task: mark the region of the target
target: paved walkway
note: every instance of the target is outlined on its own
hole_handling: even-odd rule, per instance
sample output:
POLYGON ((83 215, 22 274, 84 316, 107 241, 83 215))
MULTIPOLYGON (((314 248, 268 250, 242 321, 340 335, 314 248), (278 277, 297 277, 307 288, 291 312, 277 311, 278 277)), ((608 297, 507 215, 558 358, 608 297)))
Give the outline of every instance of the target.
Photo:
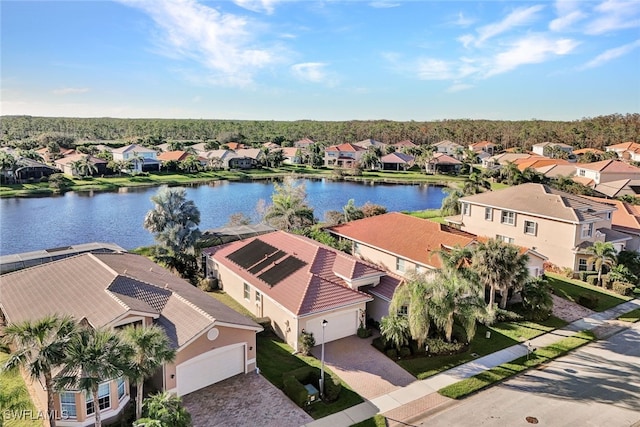
MULTIPOLYGON (((397 421, 401 426, 406 421, 425 412, 440 410, 457 401, 439 395, 436 390, 528 354, 529 349, 526 343, 521 343, 456 367, 423 380, 417 380, 406 386, 397 389, 340 412, 314 421, 304 425, 306 427, 347 427, 370 418, 379 413, 387 417, 391 426, 397 421)), ((586 318, 574 321, 565 327, 539 336, 529 341, 532 348, 541 348, 584 330, 605 329, 611 334, 616 331, 607 328, 608 320, 615 319, 620 315, 640 307, 640 300, 634 299, 600 313, 596 313, 586 318)))

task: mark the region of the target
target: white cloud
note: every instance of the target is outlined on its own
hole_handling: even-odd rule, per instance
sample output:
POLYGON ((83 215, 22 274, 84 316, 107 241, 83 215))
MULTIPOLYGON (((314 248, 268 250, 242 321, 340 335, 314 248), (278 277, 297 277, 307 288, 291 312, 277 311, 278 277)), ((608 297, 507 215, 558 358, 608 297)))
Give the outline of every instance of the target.
POLYGON ((418 78, 422 80, 449 80, 455 78, 455 64, 452 62, 431 58, 423 58, 418 60, 416 68, 418 78))
POLYGON ((52 93, 56 95, 61 95, 78 94, 85 93, 89 92, 90 88, 84 88, 64 87, 66 88, 61 88, 53 90, 52 93))
POLYGON ((454 93, 470 89, 474 87, 474 86, 470 84, 458 83, 454 83, 453 85, 449 87, 446 91, 450 93, 454 93))
POLYGON ((544 35, 534 34, 523 38, 513 43, 509 49, 495 55, 484 77, 488 77, 510 71, 517 68, 522 65, 546 62, 556 56, 560 56, 568 54, 578 46, 579 42, 571 39, 553 39, 544 35))
POLYGON ((193 0, 120 0, 124 4, 141 9, 153 19, 159 30, 156 41, 160 53, 173 58, 192 60, 206 67, 211 75, 206 77, 207 81, 219 84, 237 86, 245 86, 252 83, 254 74, 260 69, 276 62, 277 58, 276 49, 256 46, 255 32, 258 25, 254 25, 246 18, 230 14, 224 14, 211 7, 200 4, 193 0))
POLYGON ((601 66, 605 63, 629 53, 640 46, 640 40, 636 40, 636 41, 619 47, 610 49, 597 56, 592 60, 582 66, 581 69, 593 68, 601 66))
POLYGON ((577 0, 556 0, 555 6, 557 18, 551 21, 549 25, 549 29, 556 32, 569 30, 572 26, 574 24, 588 16, 580 9, 582 5, 577 0))
POLYGON ((595 7, 594 10, 598 17, 592 21, 585 27, 587 34, 596 35, 617 31, 624 29, 640 27, 640 2, 636 1, 614 0, 606 0, 595 7))
POLYGON ((514 28, 528 24, 536 19, 536 15, 545 7, 542 5, 537 5, 526 8, 518 8, 505 17, 502 21, 483 26, 477 29, 478 36, 474 37, 469 35, 463 36, 463 40, 474 41, 475 45, 479 46, 486 41, 496 36, 504 33, 514 28))
POLYGON ((281 0, 233 0, 234 3, 241 7, 251 11, 259 13, 264 12, 268 14, 272 14, 275 8, 275 5, 281 0))
POLYGON ((399 7, 400 3, 396 2, 386 1, 374 1, 369 3, 369 6, 375 8, 392 8, 399 7))
POLYGON ((461 27, 467 27, 471 25, 475 22, 474 19, 469 18, 464 16, 463 12, 459 12, 457 18, 453 23, 455 25, 461 27))
POLYGON ((291 66, 291 71, 294 76, 300 80, 301 80, 313 83, 319 83, 329 85, 334 85, 337 83, 335 77, 330 73, 325 70, 328 64, 319 62, 308 62, 306 63, 299 63, 291 66))

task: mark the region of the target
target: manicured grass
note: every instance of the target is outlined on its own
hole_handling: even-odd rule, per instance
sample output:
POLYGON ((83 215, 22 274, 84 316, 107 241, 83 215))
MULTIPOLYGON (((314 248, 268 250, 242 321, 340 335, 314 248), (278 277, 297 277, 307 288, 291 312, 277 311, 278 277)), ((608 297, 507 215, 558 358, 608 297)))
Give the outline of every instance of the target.
POLYGON ((210 295, 227 306, 242 314, 251 318, 255 320, 256 316, 222 290, 216 290, 211 292, 206 292, 210 295))
MULTIPOLYGON (((4 417, 4 427, 42 427, 42 421, 36 420, 38 413, 28 394, 24 380, 18 371, 11 372, 0 372, 0 394, 7 396, 13 396, 20 405, 24 405, 25 412, 19 412, 24 415, 21 419, 9 419, 18 414, 18 408, 8 408, 0 407, 0 417, 4 417)), ((0 352, 0 366, 2 366, 8 357, 6 353, 0 352)), ((2 397, 0 400, 4 400, 2 397)))
POLYGON ((595 336, 589 331, 583 331, 574 336, 563 339, 549 346, 539 349, 532 355, 528 359, 526 356, 519 358, 443 388, 438 391, 441 395, 455 399, 459 399, 507 379, 519 373, 531 368, 547 362, 563 355, 594 340, 595 336))
POLYGON ((617 318, 618 320, 633 323, 640 321, 640 308, 638 308, 622 315, 617 318))
POLYGON ((499 190, 509 187, 510 186, 504 183, 492 182, 491 185, 491 189, 492 191, 499 190))
MULTIPOLYGON (((320 367, 320 361, 311 356, 294 355, 291 347, 284 343, 277 337, 273 333, 265 331, 257 335, 257 364, 260 370, 261 374, 282 391, 283 387, 282 375, 287 372, 306 366, 320 367)), ((306 410, 315 420, 343 410, 363 402, 363 399, 343 382, 341 383, 343 387, 338 398, 335 402, 327 403, 320 401, 311 404, 306 410)), ((325 367, 325 372, 332 372, 325 367)))
POLYGON ((546 273, 548 283, 552 287, 554 294, 576 303, 581 295, 597 297, 598 301, 594 311, 601 312, 632 299, 631 297, 627 297, 614 293, 602 288, 590 285, 581 281, 567 278, 557 274, 551 273, 546 273))
POLYGON ((553 316, 552 316, 542 322, 536 323, 531 321, 505 322, 496 323, 489 328, 518 342, 523 342, 556 329, 564 327, 568 322, 553 316))
POLYGON ((440 213, 440 209, 430 209, 432 210, 412 211, 403 211, 403 213, 422 219, 426 219, 443 224, 445 223, 444 218, 440 213))
POLYGON ((384 416, 380 415, 376 415, 373 417, 358 423, 352 425, 351 427, 385 427, 387 426, 386 419, 384 416))

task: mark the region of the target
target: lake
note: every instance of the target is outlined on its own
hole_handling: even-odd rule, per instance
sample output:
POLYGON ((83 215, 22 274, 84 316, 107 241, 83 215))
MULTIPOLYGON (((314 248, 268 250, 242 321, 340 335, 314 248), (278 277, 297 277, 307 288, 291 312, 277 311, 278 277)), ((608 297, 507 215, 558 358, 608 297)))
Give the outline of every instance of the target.
MULTIPOLYGON (((153 244, 153 236, 142 227, 145 213, 154 207, 150 199, 157 191, 158 187, 148 188, 126 188, 116 192, 69 192, 56 197, 0 199, 0 255, 4 255, 89 242, 113 242, 126 249, 153 244)), ((332 210, 340 210, 352 198, 358 207, 367 202, 383 205, 390 211, 435 209, 440 207, 444 194, 440 186, 421 185, 368 184, 326 180, 304 180, 309 204, 314 208, 316 218, 323 221, 325 212, 332 210)), ((222 226, 227 223, 231 214, 241 212, 253 218, 259 218, 256 208, 260 200, 269 203, 274 188, 272 181, 236 182, 219 181, 204 185, 187 187, 187 197, 195 202, 201 214, 201 231, 222 226)))

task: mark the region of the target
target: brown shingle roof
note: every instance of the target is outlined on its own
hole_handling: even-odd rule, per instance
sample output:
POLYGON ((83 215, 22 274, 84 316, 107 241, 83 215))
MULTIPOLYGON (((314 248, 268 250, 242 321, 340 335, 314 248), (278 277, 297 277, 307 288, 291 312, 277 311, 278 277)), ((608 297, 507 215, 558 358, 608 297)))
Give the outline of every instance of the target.
POLYGON ((333 233, 406 259, 415 261, 434 268, 441 268, 441 262, 438 251, 447 247, 464 247, 472 243, 475 239, 474 235, 450 228, 444 225, 396 212, 367 218, 328 228, 333 233))
POLYGON ((370 296, 350 288, 342 277, 353 280, 369 276, 384 276, 384 272, 369 264, 302 236, 294 235, 278 230, 261 236, 206 249, 205 253, 226 267, 296 315, 305 315, 320 311, 371 300, 370 296), (303 266, 283 277, 271 286, 259 277, 263 271, 249 272, 250 268, 241 266, 243 259, 236 256, 248 245, 259 247, 270 247, 287 253, 281 259, 292 256, 304 262, 303 266))

